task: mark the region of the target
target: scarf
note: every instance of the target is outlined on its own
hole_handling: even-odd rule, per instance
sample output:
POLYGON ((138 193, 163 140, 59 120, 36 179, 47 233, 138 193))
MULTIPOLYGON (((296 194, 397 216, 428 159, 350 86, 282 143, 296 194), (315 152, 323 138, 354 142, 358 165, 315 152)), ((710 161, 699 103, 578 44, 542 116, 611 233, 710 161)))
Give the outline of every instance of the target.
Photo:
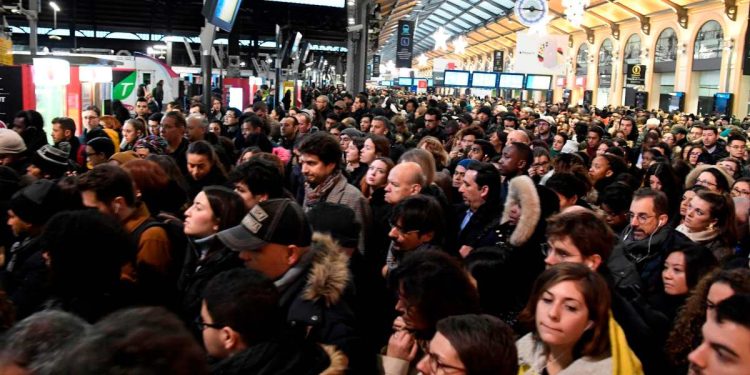
POLYGON ((718 236, 719 232, 716 228, 709 228, 703 231, 697 232, 691 232, 684 224, 680 224, 676 229, 678 231, 684 234, 693 241, 697 243, 702 243, 710 241, 714 239, 718 236))
POLYGON ((323 183, 320 184, 314 188, 307 181, 306 185, 305 200, 305 204, 306 208, 312 207, 329 194, 330 192, 343 176, 339 170, 326 178, 323 183))

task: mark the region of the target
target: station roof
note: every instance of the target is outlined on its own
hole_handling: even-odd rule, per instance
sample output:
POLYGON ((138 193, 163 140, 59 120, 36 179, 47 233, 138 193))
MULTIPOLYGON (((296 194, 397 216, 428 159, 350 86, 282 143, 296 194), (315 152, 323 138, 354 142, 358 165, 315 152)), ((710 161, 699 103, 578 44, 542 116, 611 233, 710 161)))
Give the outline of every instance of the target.
MULTIPOLYGON (((203 0, 55 0, 61 9, 57 16, 57 27, 66 29, 122 32, 140 34, 158 34, 162 35, 196 37, 204 23, 204 19, 201 13, 203 0)), ((275 33, 275 25, 287 26, 294 31, 300 31, 307 40, 332 42, 337 45, 344 45, 346 38, 346 8, 321 7, 256 0, 242 2, 235 26, 241 35, 240 39, 252 39, 257 36, 261 40, 273 40, 275 33)), ((51 28, 53 24, 53 12, 47 1, 41 3, 38 25, 42 28, 51 28)), ((28 26, 26 19, 21 15, 6 13, 10 26, 28 26)))
MULTIPOLYGON (((380 7, 383 23, 379 40, 381 61, 395 60, 395 32, 399 20, 416 20, 415 39, 413 53, 415 57, 424 54, 430 58, 443 57, 459 58, 450 51, 433 51, 434 43, 432 36, 441 25, 452 38, 463 34, 468 43, 462 58, 490 53, 495 50, 515 48, 516 33, 527 27, 515 21, 513 11, 515 1, 511 0, 376 0, 380 7)), ((663 12, 675 12, 681 8, 689 8, 693 4, 703 3, 703 0, 663 0, 659 1, 603 0, 592 0, 587 8, 581 27, 575 26, 565 19, 562 0, 549 0, 550 13, 551 19, 548 25, 552 32, 567 34, 603 27, 607 27, 642 16, 648 16, 663 12)))

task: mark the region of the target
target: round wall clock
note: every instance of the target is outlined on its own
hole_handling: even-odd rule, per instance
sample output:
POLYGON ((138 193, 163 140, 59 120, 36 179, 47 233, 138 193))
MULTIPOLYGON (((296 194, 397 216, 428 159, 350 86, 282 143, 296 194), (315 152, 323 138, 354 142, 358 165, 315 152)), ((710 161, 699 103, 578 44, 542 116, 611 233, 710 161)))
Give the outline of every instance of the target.
POLYGON ((546 21, 549 10, 547 0, 517 0, 515 4, 514 12, 518 22, 528 27, 532 27, 546 21))

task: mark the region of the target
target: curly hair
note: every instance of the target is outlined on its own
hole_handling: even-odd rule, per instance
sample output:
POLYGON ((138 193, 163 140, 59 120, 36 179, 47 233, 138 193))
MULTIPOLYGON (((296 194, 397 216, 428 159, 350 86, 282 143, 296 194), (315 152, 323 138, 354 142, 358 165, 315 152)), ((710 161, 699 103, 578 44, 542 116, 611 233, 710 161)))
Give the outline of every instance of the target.
POLYGON ((687 366, 687 355, 702 342, 701 328, 706 321, 707 297, 711 286, 718 283, 722 283, 731 287, 736 294, 750 294, 750 269, 741 268, 729 270, 718 269, 702 278, 686 301, 685 305, 680 311, 677 317, 673 328, 667 340, 665 350, 668 361, 675 366, 687 366))

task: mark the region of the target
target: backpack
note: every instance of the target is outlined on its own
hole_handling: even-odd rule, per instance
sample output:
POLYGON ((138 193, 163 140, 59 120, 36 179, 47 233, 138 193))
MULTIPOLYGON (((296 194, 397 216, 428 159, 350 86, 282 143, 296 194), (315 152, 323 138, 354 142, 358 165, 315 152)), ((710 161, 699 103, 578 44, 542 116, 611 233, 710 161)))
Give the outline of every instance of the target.
POLYGON ((182 223, 176 220, 168 219, 161 220, 150 217, 139 225, 132 233, 132 237, 137 245, 143 233, 148 229, 154 227, 160 227, 165 231, 170 242, 170 250, 176 267, 181 267, 184 261, 184 255, 188 240, 184 232, 182 223))
MULTIPOLYGON (((138 283, 136 290, 137 295, 141 303, 161 305, 175 312, 179 312, 179 298, 177 292, 177 282, 184 263, 188 239, 184 233, 182 223, 177 220, 163 219, 157 219, 150 217, 138 226, 132 233, 132 239, 138 244, 143 233, 148 229, 154 227, 160 227, 165 231, 170 243, 170 254, 172 258, 172 264, 165 279, 163 275, 151 272, 149 268, 143 268, 137 267, 138 283)), ((136 253, 133 258, 137 257, 136 253)))

